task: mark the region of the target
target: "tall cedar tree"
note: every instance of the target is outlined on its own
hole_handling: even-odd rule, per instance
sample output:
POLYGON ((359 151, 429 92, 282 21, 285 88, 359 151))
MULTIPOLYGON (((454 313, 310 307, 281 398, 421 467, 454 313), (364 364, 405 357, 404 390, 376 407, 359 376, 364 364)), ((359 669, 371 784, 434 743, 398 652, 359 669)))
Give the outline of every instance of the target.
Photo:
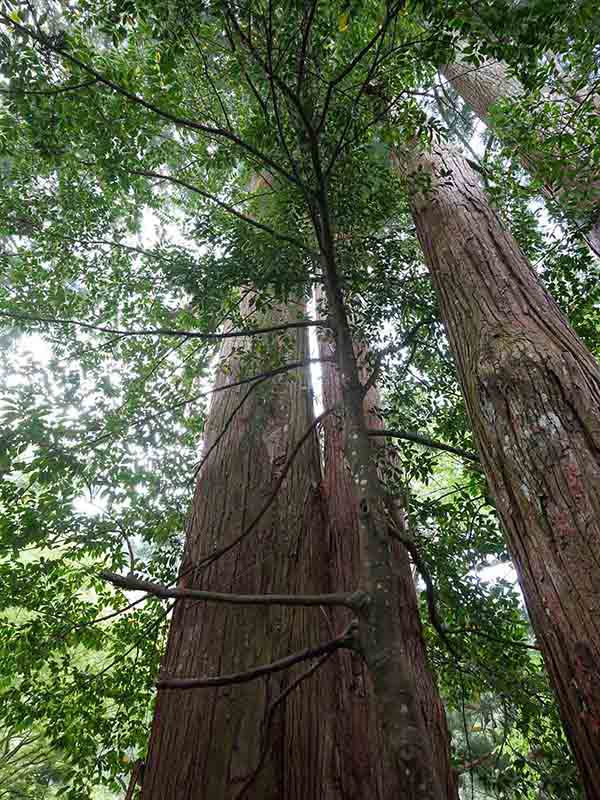
MULTIPOLYGON (((207 421, 202 463, 193 500, 179 582, 179 586, 245 594, 288 593, 320 593, 328 589, 326 524, 321 508, 319 446, 314 430, 297 455, 281 487, 251 534, 221 557, 211 562, 212 554, 236 540, 260 514, 273 492, 292 449, 314 420, 308 374, 302 369, 293 379, 288 375, 215 393, 207 421)), ((308 668, 302 665, 241 685, 184 690, 159 687, 142 790, 142 800, 195 800, 219 798, 338 798, 333 772, 332 718, 335 689, 330 665, 325 665, 277 704, 282 692, 308 668)), ((320 608, 245 607, 203 603, 181 599, 175 604, 161 678, 193 678, 242 672, 333 637, 320 608)), ((222 348, 216 388, 240 379, 244 363, 250 374, 264 370, 265 364, 305 360, 308 352, 305 329, 285 335, 271 335, 266 339, 226 340, 222 348)), ((303 305, 293 304, 267 312, 264 325, 302 318, 303 305)), ((252 293, 242 303, 246 316, 252 312, 252 293)))
POLYGON ((600 368, 539 281, 522 251, 490 206, 475 173, 459 155, 441 144, 413 158, 408 167, 413 214, 422 248, 434 282, 482 462, 504 528, 532 622, 560 706, 562 718, 578 764, 588 800, 600 800, 600 486, 600 368), (418 171, 432 179, 429 186, 414 177, 418 171))
MULTIPOLYGON (((433 274, 484 465, 509 537, 509 542, 590 799, 597 800, 598 723, 598 526, 599 370, 538 283, 526 260, 490 209, 475 178, 461 160, 439 148, 419 164, 434 175, 433 191, 415 188, 413 202, 419 236, 433 274)), ((348 279, 335 239, 336 223, 330 176, 341 149, 330 162, 323 144, 329 106, 338 85, 369 52, 375 58, 349 112, 351 121, 362 96, 373 92, 372 74, 381 65, 379 43, 405 4, 389 5, 381 31, 342 66, 334 65, 327 87, 320 121, 302 87, 309 84, 305 58, 317 4, 304 10, 297 90, 270 67, 274 37, 262 49, 256 25, 242 21, 236 6, 223 4, 231 48, 273 96, 274 117, 260 94, 258 103, 272 126, 276 118, 280 142, 299 177, 279 167, 289 184, 302 187, 318 247, 310 250, 312 275, 319 266, 333 328, 345 416, 344 447, 358 506, 356 529, 361 592, 350 605, 360 620, 354 644, 364 657, 378 704, 387 774, 402 775, 406 800, 442 799, 446 793, 426 721, 412 653, 404 646, 405 620, 398 613, 398 552, 390 537, 390 527, 364 411, 364 386, 356 361, 346 302, 348 279), (283 134, 276 97, 290 100, 283 134), (297 149, 287 149, 286 136, 297 149)), ((249 537, 216 561, 215 548, 233 542, 262 507, 293 442, 309 427, 312 411, 307 397, 284 382, 272 388, 260 384, 232 417, 240 392, 219 394, 210 414, 207 447, 224 433, 200 472, 180 583, 239 592, 328 591, 325 543, 321 510, 318 500, 318 450, 315 442, 299 451, 281 490, 249 537), (267 387, 271 400, 259 402, 267 387)), ((314 789, 303 787, 303 796, 322 796, 330 756, 328 664, 307 706, 301 705, 302 685, 270 714, 271 703, 298 672, 223 691, 160 689, 153 729, 143 797, 189 797, 202 786, 210 797, 250 793, 267 798, 278 780, 288 798, 299 792, 299 773, 310 763, 314 789), (277 745, 267 753, 256 735, 259 723, 277 745), (240 736, 248 707, 263 709, 240 736), (180 774, 166 769, 180 762, 180 774)), ((313 609, 233 609, 179 600, 174 615, 162 679, 241 671, 329 637, 324 618, 313 609), (281 625, 281 638, 266 635, 281 625)), ((227 129, 159 111, 175 125, 233 145, 264 167, 278 168, 261 144, 247 143, 227 129)), ((137 96, 100 72, 71 55, 70 64, 109 91, 155 113, 158 106, 137 96)), ((27 29, 12 15, 1 15, 4 24, 22 32, 58 58, 66 52, 61 41, 27 29)), ((133 174, 190 188, 188 179, 135 170, 133 174)), ((338 23, 342 34, 348 26, 344 16, 338 23)), ((232 352, 233 373, 240 368, 232 352)))

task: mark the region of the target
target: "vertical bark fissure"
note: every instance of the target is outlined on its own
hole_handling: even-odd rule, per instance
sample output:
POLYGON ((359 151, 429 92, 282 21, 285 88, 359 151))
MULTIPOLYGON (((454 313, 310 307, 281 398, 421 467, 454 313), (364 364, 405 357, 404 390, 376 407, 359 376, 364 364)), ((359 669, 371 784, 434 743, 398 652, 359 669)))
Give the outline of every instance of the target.
POLYGON ((484 468, 502 521, 531 617, 559 703, 562 716, 589 800, 600 799, 600 672, 600 384, 600 366, 587 351, 541 284, 514 240, 491 209, 473 171, 459 155, 439 144, 430 151, 413 157, 403 169, 410 174, 418 166, 433 179, 429 190, 413 189, 411 201, 417 232, 434 282, 484 468))

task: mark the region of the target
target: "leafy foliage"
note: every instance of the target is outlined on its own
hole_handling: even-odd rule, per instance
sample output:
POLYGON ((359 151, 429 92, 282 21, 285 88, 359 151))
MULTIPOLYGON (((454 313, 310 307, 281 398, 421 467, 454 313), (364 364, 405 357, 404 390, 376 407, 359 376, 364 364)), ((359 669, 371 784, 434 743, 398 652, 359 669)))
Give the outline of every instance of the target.
MULTIPOLYGON (((469 425, 433 293, 408 216, 404 189, 389 168, 390 149, 408 140, 448 135, 470 145, 475 123, 454 97, 441 103, 435 72, 462 39, 475 66, 489 54, 516 66, 529 92, 523 102, 498 109, 499 122, 522 148, 544 140, 548 180, 577 151, 591 173, 597 170, 598 112, 542 102, 545 85, 557 86, 561 76, 543 54, 551 49, 573 77, 573 93, 594 80, 598 42, 587 0, 574 3, 574 15, 561 13, 564 3, 487 1, 474 13, 471 3, 406 2, 315 3, 308 17, 302 3, 203 3, 121 1, 40 5, 3 3, 0 51, 2 55, 0 244, 3 371, 0 441, 0 571, 4 587, 0 610, 1 724, 25 737, 38 732, 59 757, 63 796, 84 799, 99 782, 122 791, 129 762, 144 751, 152 691, 165 631, 166 609, 147 599, 137 605, 96 578, 101 568, 142 572, 167 584, 175 579, 194 466, 202 434, 215 343, 202 335, 254 324, 239 313, 240 297, 252 286, 256 311, 309 294, 322 279, 315 236, 317 179, 314 148, 325 176, 341 283, 355 337, 381 356, 382 417, 387 427, 414 430, 472 451, 469 425), (559 137, 546 136, 571 114, 559 137), (256 191, 249 187, 258 173, 265 183, 256 191)), ((457 764, 470 763, 480 785, 499 798, 577 797, 576 780, 515 581, 494 577, 490 566, 509 559, 481 472, 412 443, 397 446, 401 467, 388 473, 388 491, 410 495, 410 526, 432 575, 452 650, 427 626, 429 648, 454 726, 457 764)), ((494 202, 589 348, 599 354, 598 269, 577 237, 581 197, 541 213, 540 179, 531 181, 490 138, 479 168, 494 202)), ((275 367, 264 354, 244 366, 250 376, 260 363, 275 367)))

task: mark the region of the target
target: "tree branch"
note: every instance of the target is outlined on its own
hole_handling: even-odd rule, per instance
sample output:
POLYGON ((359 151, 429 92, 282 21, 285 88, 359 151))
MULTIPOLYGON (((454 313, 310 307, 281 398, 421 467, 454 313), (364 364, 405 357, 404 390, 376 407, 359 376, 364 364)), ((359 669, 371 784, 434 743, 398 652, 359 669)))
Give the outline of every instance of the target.
POLYGON ((221 557, 235 547, 249 535, 257 526, 271 505, 278 493, 298 453, 320 423, 338 407, 333 405, 313 420, 301 438, 297 442, 283 468, 273 490, 256 516, 240 535, 228 544, 215 551, 192 565, 182 574, 186 574, 198 568, 206 567, 221 557))
MULTIPOLYGON (((305 127, 306 131, 310 134, 313 132, 313 128, 300 99, 296 93, 283 81, 272 67, 272 61, 269 57, 268 63, 264 61, 250 40, 242 30, 234 14, 227 12, 229 21, 233 26, 241 41, 243 41, 247 50, 255 62, 264 72, 269 81, 273 81, 296 108, 297 112, 305 127)), ((273 39, 271 31, 266 41, 269 49, 273 39)), ((300 180, 295 181, 300 185, 300 180)))
POLYGON ((481 756, 459 766, 455 770, 456 774, 460 775, 464 773, 472 770, 481 765, 487 761, 494 756, 498 751, 501 745, 497 745, 499 746, 489 752, 481 756))
POLYGON ((370 436, 389 437, 409 441, 431 448, 451 453, 478 464, 480 463, 479 457, 476 453, 441 442, 432 439, 422 434, 416 432, 393 429, 368 429, 366 433, 370 436))
POLYGON ((268 594, 264 595, 256 594, 249 595, 218 592, 178 587, 169 587, 165 585, 135 577, 134 575, 123 575, 107 571, 101 571, 99 577, 122 589, 134 591, 142 591, 162 599, 180 598, 206 602, 239 605, 252 605, 269 606, 274 605, 297 606, 343 606, 354 609, 363 599, 362 592, 348 593, 332 593, 309 595, 268 594))
POLYGON ((125 800, 133 800, 137 785, 141 786, 143 783, 143 778, 145 767, 145 761, 139 758, 134 764, 126 794, 125 800))
POLYGON ((261 378, 251 383, 249 388, 235 407, 223 425, 215 439, 201 459, 195 468, 191 480, 194 480, 199 474, 203 467, 207 462, 211 454, 223 439, 229 428, 233 420, 254 390, 258 388, 268 378, 261 378))
MULTIPOLYGON (((310 358, 302 361, 292 362, 262 373, 261 373, 216 387, 192 398, 194 400, 206 395, 221 392, 232 388, 263 379, 268 379, 292 370, 309 366, 314 363, 321 363, 334 361, 334 357, 328 358, 310 358)), ((184 402, 190 402, 189 399, 184 402)))
POLYGON ((201 43, 198 40, 195 34, 193 26, 189 24, 189 20, 185 20, 184 24, 188 32, 203 63, 204 70, 204 74, 211 87, 217 99, 227 125, 231 130, 232 126, 225 104, 224 104, 220 93, 212 77, 207 58, 201 43))
POLYGON ((309 12, 307 17, 305 10, 302 28, 303 28, 302 37, 302 41, 299 52, 298 59, 296 94, 300 94, 305 77, 305 71, 308 42, 310 38, 311 29, 313 24, 318 3, 318 0, 311 0, 309 12))
POLYGON ((393 516, 390 515, 390 521, 388 525, 388 532, 394 539, 404 546, 412 558, 413 562, 425 585, 426 598, 429 618, 432 626, 438 634, 450 653, 460 662, 461 658, 449 640, 446 629, 439 615, 436 596, 435 587, 428 568, 423 560, 415 543, 410 537, 405 535, 393 521, 393 516))
POLYGON ((298 663, 330 653, 338 649, 345 648, 351 649, 354 645, 354 633, 358 624, 353 620, 343 633, 338 637, 323 644, 302 650, 266 665, 260 666, 250 670, 221 676, 193 678, 161 678, 155 683, 158 689, 188 689, 231 685, 249 682, 263 676, 287 669, 298 663))
POLYGON ((271 727, 276 709, 299 685, 312 675, 336 652, 332 650, 319 658, 316 662, 299 676, 282 692, 278 696, 269 707, 263 727, 263 744, 259 758, 256 766, 242 787, 235 800, 241 800, 252 785, 256 779, 261 769, 269 749, 269 739, 271 727))
POLYGON ((304 320, 256 329, 245 329, 220 333, 208 333, 196 331, 184 331, 166 328, 133 330, 123 330, 105 326, 101 326, 70 319, 0 312, 0 317, 22 321, 41 322, 51 324, 73 325, 87 329, 124 337, 153 335, 169 337, 178 337, 190 339, 201 339, 209 341, 220 341, 226 339, 274 333, 286 330, 316 326, 332 328, 331 322, 324 320, 304 320))
POLYGON ((240 212, 233 206, 221 200, 212 194, 201 189, 194 184, 190 183, 186 180, 162 173, 157 173, 153 171, 127 169, 127 173, 145 177, 154 178, 158 180, 164 180, 180 186, 198 194, 226 211, 242 221, 279 239, 293 245, 306 252, 314 258, 317 254, 309 247, 299 240, 278 231, 268 225, 262 223, 251 217, 240 212))
MULTIPOLYGON (((268 112, 267 101, 262 98, 246 69, 245 70, 242 62, 238 61, 241 72, 258 102, 262 113, 266 121, 269 122, 269 117, 268 112)), ((235 41, 227 23, 227 19, 225 18, 224 30, 232 52, 235 53, 236 51, 235 41)))
POLYGON ((183 118, 164 110, 109 79, 92 67, 66 51, 54 45, 45 37, 35 32, 11 18, 5 14, 0 14, 0 21, 32 39, 51 52, 64 58, 95 78, 100 83, 122 96, 180 127, 184 127, 199 131, 231 142, 252 155, 261 162, 280 174, 293 184, 297 184, 296 178, 259 150, 229 130, 199 123, 187 118, 183 118))
POLYGON ((512 639, 507 639, 494 636, 480 629, 473 627, 465 627, 454 629, 452 632, 471 634, 485 638, 491 641, 532 650, 539 652, 541 649, 539 645, 512 639))
POLYGON ((11 95, 35 95, 50 96, 71 91, 75 91, 97 83, 99 79, 93 78, 83 82, 54 89, 42 90, 29 90, 18 88, 0 88, 0 93, 11 95))
POLYGON ((376 355, 375 364, 372 373, 364 384, 363 389, 365 396, 376 383, 380 375, 384 358, 388 355, 407 346, 414 338, 421 327, 432 324, 435 320, 431 317, 418 321, 403 338, 399 344, 394 343, 383 349, 376 355))
POLYGON ((338 75, 329 82, 328 89, 326 94, 320 119, 316 129, 317 136, 320 133, 325 123, 328 110, 332 95, 335 88, 344 78, 351 73, 364 57, 386 32, 392 19, 397 16, 400 11, 405 4, 405 0, 399 0, 386 14, 386 16, 381 25, 373 36, 348 64, 342 69, 338 75))
MULTIPOLYGON (((131 421, 126 427, 135 427, 151 423, 163 415, 167 414, 210 395, 248 384, 265 380, 295 369, 309 366, 314 363, 322 363, 334 359, 320 358, 311 358, 304 361, 292 362, 262 373, 257 374, 232 382, 221 385, 178 401, 153 413, 131 421)), ((84 446, 94 446, 119 434, 105 433, 83 443, 84 446)))

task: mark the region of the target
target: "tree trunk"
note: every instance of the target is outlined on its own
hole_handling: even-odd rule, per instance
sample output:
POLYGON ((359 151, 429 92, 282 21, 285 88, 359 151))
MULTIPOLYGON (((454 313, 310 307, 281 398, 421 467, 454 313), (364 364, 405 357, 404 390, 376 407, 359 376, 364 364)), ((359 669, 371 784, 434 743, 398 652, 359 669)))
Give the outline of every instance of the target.
POLYGON ((405 800, 443 800, 445 792, 438 779, 432 747, 419 704, 419 693, 413 668, 403 641, 403 630, 396 610, 397 594, 396 560, 393 540, 390 535, 390 523, 379 477, 372 438, 368 433, 364 411, 364 389, 358 369, 344 295, 338 270, 336 248, 325 181, 321 172, 319 160, 315 158, 315 169, 319 177, 318 206, 314 218, 321 256, 323 283, 329 312, 335 331, 335 350, 344 407, 344 452, 358 498, 358 535, 361 575, 359 599, 354 605, 358 619, 355 641, 369 669, 382 727, 387 774, 399 781, 390 791, 405 800))
POLYGON ((455 90, 487 126, 491 127, 490 111, 495 104, 502 100, 516 100, 523 96, 524 88, 518 79, 511 76, 507 68, 502 62, 494 61, 489 61, 478 67, 466 62, 459 61, 451 64, 443 65, 440 69, 443 75, 449 82, 455 90))
POLYGON ((444 147, 438 146, 409 163, 408 174, 420 169, 433 179, 429 192, 415 184, 411 201, 419 238, 432 275, 482 461, 507 537, 531 619, 557 696, 565 728, 575 754, 588 800, 600 799, 600 369, 541 284, 511 235, 504 229, 489 205, 474 173, 460 156, 444 147))
MULTIPOLYGON (((489 61, 478 67, 468 63, 458 62, 441 66, 441 71, 455 90, 480 118, 502 138, 503 132, 494 127, 490 112, 498 102, 508 100, 517 100, 525 95, 525 89, 519 80, 511 76, 505 64, 497 61, 489 61)), ((576 193, 580 195, 576 202, 576 217, 590 216, 592 223, 585 235, 588 246, 596 256, 600 257, 600 181, 597 176, 581 179, 586 173, 586 165, 580 163, 580 158, 570 159, 566 164, 562 155, 557 155, 562 164, 560 176, 552 180, 552 184, 545 182, 544 194, 550 198, 569 200, 569 194, 576 193)), ((519 144, 519 157, 526 170, 543 178, 552 158, 542 147, 539 152, 532 146, 525 149, 519 144)))
MULTIPOLYGON (((206 569, 194 571, 193 565, 238 537, 262 510, 293 447, 314 419, 307 370, 298 370, 256 386, 236 414, 231 416, 250 387, 245 385, 213 395, 204 442, 204 453, 222 436, 200 471, 193 502, 179 584, 183 586, 239 593, 307 593, 328 591, 328 544, 321 502, 319 450, 315 432, 300 450, 279 492, 252 533, 206 569)), ((279 704, 270 724, 268 708, 286 687, 307 668, 307 664, 245 684, 213 689, 159 689, 142 792, 142 800, 282 800, 339 797, 332 776, 332 670, 330 661, 279 704)), ((197 677, 239 672, 332 638, 324 613, 319 608, 237 607, 178 600, 174 610, 161 675, 165 677, 197 677)), ((266 344, 270 353, 256 350, 257 339, 242 341, 242 350, 255 353, 255 365, 245 368, 246 374, 307 357, 306 332, 301 330, 286 336, 260 337, 261 348, 266 344)), ((217 386, 237 380, 242 371, 239 354, 240 340, 227 340, 222 350, 217 386)), ((303 316, 303 308, 291 305, 268 316, 271 325, 303 316)))
MULTIPOLYGON (((336 715, 335 739, 340 761, 350 766, 341 775, 344 798, 348 800, 390 800, 399 796, 394 787, 402 784, 402 776, 390 774, 390 767, 382 759, 385 735, 377 709, 372 680, 364 660, 358 654, 340 650, 334 657, 338 660, 341 713, 336 715)), ((418 703, 431 748, 439 785, 445 789, 444 798, 454 800, 458 798, 455 776, 450 763, 450 741, 443 704, 433 675, 429 669, 419 612, 417 595, 407 551, 394 543, 396 579, 395 613, 398 617, 402 643, 414 677, 418 703)), ((355 485, 344 456, 344 427, 341 415, 331 415, 324 421, 325 441, 324 491, 331 525, 332 557, 331 567, 337 591, 350 590, 357 585, 361 574, 361 557, 358 533, 359 503, 355 485)), ((326 408, 341 402, 342 396, 338 370, 334 364, 325 362, 322 367, 323 402, 326 408)), ((381 427, 382 423, 374 410, 379 404, 378 392, 373 387, 366 396, 364 406, 369 428, 381 427)), ((331 358, 333 347, 324 339, 320 339, 320 350, 323 358, 331 358)), ((336 613, 339 629, 348 623, 348 613, 340 609, 336 613)), ((362 377, 366 382, 367 376, 364 369, 362 377)))

